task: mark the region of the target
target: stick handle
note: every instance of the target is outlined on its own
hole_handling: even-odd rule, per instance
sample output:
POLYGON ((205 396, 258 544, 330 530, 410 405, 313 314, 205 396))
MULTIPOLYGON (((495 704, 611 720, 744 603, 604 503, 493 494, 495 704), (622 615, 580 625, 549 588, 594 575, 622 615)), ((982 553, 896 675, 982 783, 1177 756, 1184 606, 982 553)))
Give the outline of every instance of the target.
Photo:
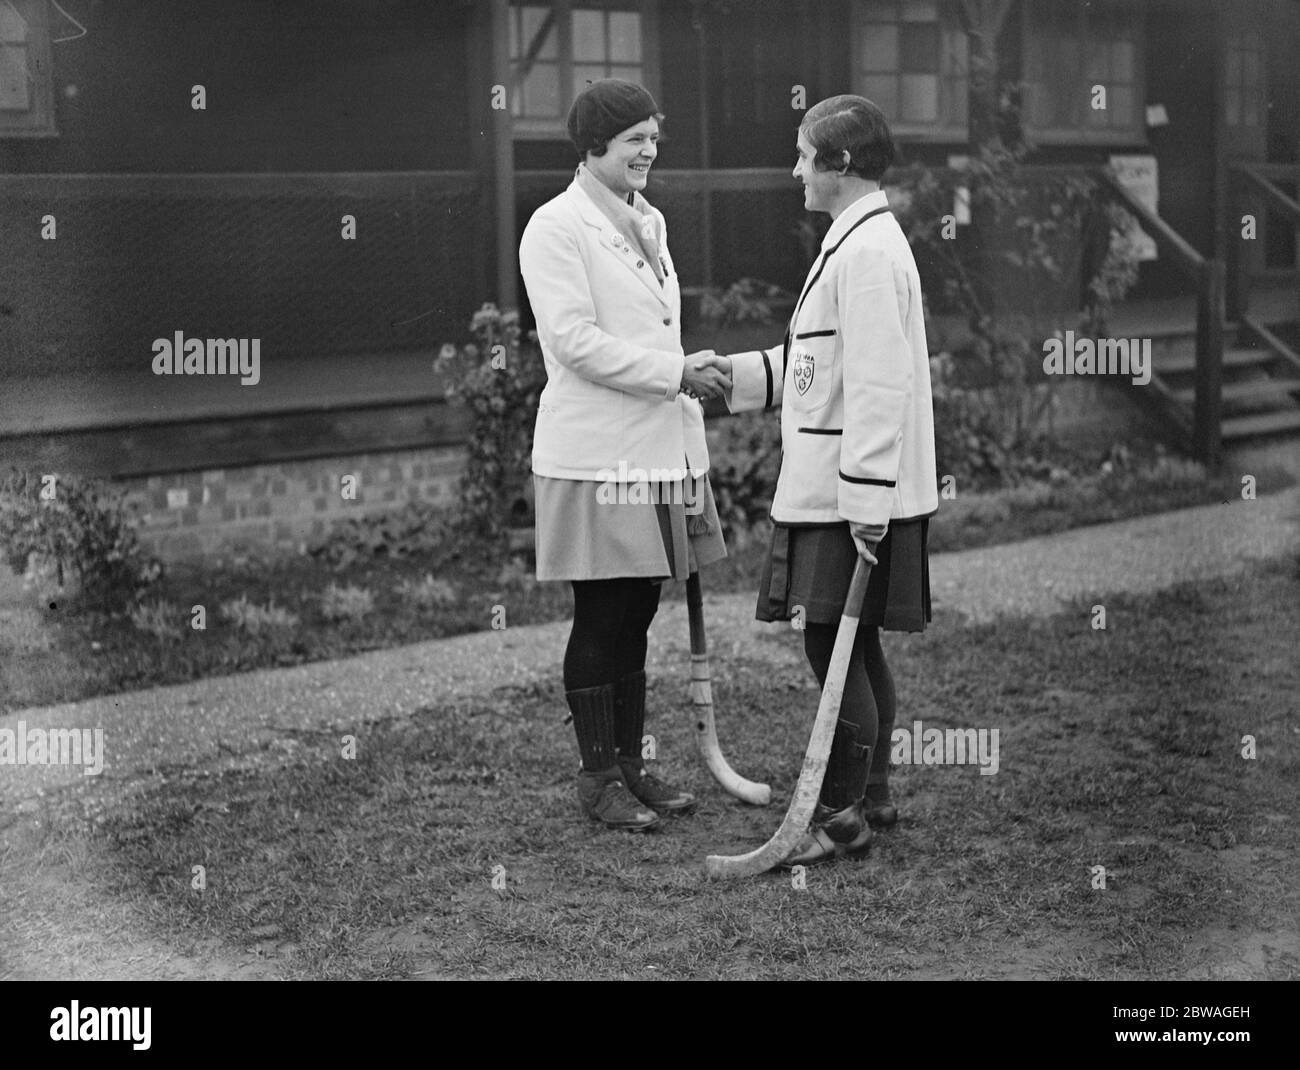
POLYGON ((701 583, 698 571, 689 573, 686 590, 689 619, 690 647, 693 656, 703 656, 707 654, 707 649, 704 626, 701 583))

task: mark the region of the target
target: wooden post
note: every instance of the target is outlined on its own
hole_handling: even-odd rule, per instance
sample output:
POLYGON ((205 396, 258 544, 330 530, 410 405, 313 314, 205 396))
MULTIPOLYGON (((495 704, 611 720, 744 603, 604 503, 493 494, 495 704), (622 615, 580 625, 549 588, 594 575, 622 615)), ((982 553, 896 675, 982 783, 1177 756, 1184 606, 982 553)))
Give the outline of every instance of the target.
MULTIPOLYGON (((709 58, 707 44, 708 16, 697 6, 693 23, 697 38, 697 50, 700 133, 700 169, 706 171, 711 168, 710 133, 710 110, 708 104, 708 70, 709 58)), ((702 198, 700 219, 703 256, 701 285, 711 287, 713 283, 712 205, 710 188, 707 184, 699 194, 702 198)))
POLYGON ((1222 416, 1222 377, 1224 338, 1223 328, 1225 308, 1225 268, 1222 259, 1214 258, 1203 262, 1198 283, 1198 308, 1196 338, 1195 392, 1193 428, 1193 451, 1196 459, 1209 468, 1218 468, 1221 458, 1222 416))
POLYGON ((496 252, 496 304, 503 309, 518 309, 516 224, 512 114, 508 100, 519 87, 514 86, 509 54, 509 0, 491 0, 490 32, 492 84, 506 86, 507 96, 506 108, 491 108, 496 252))
POLYGON ((1247 190, 1238 173, 1229 167, 1226 174, 1227 182, 1227 210, 1230 216, 1226 237, 1227 283, 1225 299, 1226 305, 1225 316, 1230 321, 1239 322, 1249 309, 1250 263, 1249 246, 1240 239, 1238 230, 1234 229, 1233 219, 1239 219, 1248 205, 1247 190))

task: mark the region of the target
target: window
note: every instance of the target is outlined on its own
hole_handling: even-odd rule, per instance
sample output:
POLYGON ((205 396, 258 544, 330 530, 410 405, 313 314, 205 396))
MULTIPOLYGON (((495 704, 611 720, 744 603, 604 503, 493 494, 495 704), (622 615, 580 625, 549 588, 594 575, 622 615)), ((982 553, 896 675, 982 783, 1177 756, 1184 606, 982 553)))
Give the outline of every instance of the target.
POLYGON ((590 81, 614 77, 645 84, 648 64, 643 11, 602 7, 589 3, 561 1, 551 4, 517 4, 511 7, 509 49, 515 81, 510 101, 517 135, 551 137, 564 136, 564 120, 573 97, 590 81))
POLYGON ((1231 126, 1257 127, 1261 124, 1264 107, 1263 62, 1263 42, 1259 31, 1230 32, 1226 41, 1225 107, 1227 124, 1231 126))
POLYGON ((1044 141, 1145 142, 1144 101, 1142 88, 1140 12, 1112 1, 1083 6, 1074 0, 1042 0, 1026 7, 1024 124, 1032 139, 1044 141))
POLYGON ((967 131, 967 38, 958 21, 955 0, 857 0, 854 9, 853 53, 855 90, 881 107, 895 132, 944 139, 964 139, 967 131))
POLYGON ((55 134, 53 101, 52 66, 44 0, 0 0, 0 137, 51 136, 55 134))

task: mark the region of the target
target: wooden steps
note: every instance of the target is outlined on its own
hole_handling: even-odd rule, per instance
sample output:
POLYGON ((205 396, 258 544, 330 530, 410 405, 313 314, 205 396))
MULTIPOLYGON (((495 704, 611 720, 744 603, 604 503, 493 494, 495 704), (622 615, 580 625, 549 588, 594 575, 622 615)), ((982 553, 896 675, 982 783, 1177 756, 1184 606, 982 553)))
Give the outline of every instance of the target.
POLYGON ((1300 431, 1300 408, 1289 410, 1281 410, 1248 416, 1236 417, 1224 420, 1222 426, 1222 436, 1224 441, 1239 441, 1243 439, 1300 431))
MULTIPOLYGON (((1300 358, 1276 331, 1247 317, 1240 323, 1225 323, 1222 374, 1222 410, 1221 435, 1224 442, 1300 432, 1300 358)), ((1181 327, 1165 323, 1144 332, 1152 341, 1152 399, 1175 424, 1190 435, 1195 407, 1195 327, 1181 327)))

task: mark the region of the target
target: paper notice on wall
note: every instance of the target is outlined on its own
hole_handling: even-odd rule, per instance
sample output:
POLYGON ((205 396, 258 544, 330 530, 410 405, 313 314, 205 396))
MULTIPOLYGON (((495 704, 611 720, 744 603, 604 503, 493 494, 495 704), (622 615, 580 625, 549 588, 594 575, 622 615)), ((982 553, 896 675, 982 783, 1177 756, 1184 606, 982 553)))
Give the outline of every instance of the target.
MULTIPOLYGON (((1112 155, 1108 161, 1121 185, 1131 192, 1136 200, 1151 210, 1152 214, 1158 214, 1158 172, 1156 158, 1152 155, 1112 155)), ((1128 237, 1136 250, 1138 261, 1153 261, 1158 258, 1156 242, 1135 222, 1128 237)))

